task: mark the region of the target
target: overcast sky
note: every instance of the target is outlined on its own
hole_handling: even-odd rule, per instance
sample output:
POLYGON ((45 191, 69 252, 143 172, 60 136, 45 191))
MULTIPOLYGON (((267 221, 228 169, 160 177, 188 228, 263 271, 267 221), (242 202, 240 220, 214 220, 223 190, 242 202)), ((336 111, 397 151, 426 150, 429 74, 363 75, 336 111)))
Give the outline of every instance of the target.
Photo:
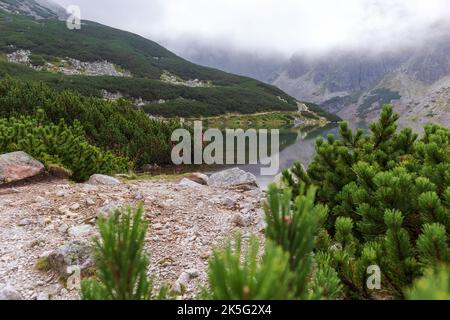
POLYGON ((176 51, 182 51, 181 46, 189 45, 190 41, 223 47, 230 47, 252 52, 281 52, 288 56, 296 52, 317 53, 337 47, 355 49, 369 49, 376 50, 404 46, 419 42, 437 33, 435 24, 450 20, 450 0, 55 0, 64 7, 71 4, 80 5, 83 19, 94 20, 115 27, 134 32, 163 44, 176 51))

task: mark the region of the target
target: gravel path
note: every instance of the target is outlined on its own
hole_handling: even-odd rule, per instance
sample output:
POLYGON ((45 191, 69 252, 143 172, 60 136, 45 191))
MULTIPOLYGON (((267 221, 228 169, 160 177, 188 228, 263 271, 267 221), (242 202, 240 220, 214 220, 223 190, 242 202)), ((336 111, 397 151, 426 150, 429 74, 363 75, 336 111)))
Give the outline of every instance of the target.
POLYGON ((26 299, 79 299, 77 290, 69 291, 53 271, 38 271, 35 266, 38 259, 68 242, 77 239, 87 240, 96 234, 95 217, 100 208, 110 205, 135 205, 143 201, 145 210, 145 216, 151 223, 147 235, 146 248, 150 258, 150 273, 157 285, 164 283, 173 284, 184 271, 195 276, 188 284, 184 299, 192 298, 199 287, 205 284, 207 277, 206 270, 208 258, 213 248, 220 246, 238 229, 246 238, 252 234, 260 234, 262 219, 259 190, 246 192, 211 188, 206 186, 182 186, 175 182, 157 181, 141 181, 125 183, 117 186, 96 186, 85 184, 76 184, 63 180, 36 182, 13 187, 0 189, 0 287, 8 284, 14 288, 26 299))

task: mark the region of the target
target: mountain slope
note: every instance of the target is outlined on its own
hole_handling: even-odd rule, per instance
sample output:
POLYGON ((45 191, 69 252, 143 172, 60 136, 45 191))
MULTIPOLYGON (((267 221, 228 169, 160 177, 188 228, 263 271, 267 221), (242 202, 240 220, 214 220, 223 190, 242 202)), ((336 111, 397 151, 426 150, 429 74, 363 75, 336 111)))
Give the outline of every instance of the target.
MULTIPOLYGON (((0 77, 8 75, 22 79, 43 81, 57 89, 73 89, 85 95, 93 95, 101 97, 123 97, 143 105, 147 105, 146 109, 149 113, 157 115, 162 106, 167 105, 170 115, 181 115, 179 105, 181 100, 187 104, 192 115, 216 115, 230 112, 247 113, 277 110, 296 110, 297 106, 295 99, 273 86, 248 78, 234 75, 214 69, 196 65, 177 56, 156 43, 139 36, 89 21, 83 21, 81 30, 70 30, 66 28, 65 22, 56 20, 56 15, 43 17, 51 19, 36 19, 36 14, 23 10, 16 14, 14 10, 0 10, 0 28, 3 32, 0 41, 0 77), (96 77, 88 76, 88 69, 100 70, 96 77), (11 55, 15 60, 11 63, 11 55)), ((42 8, 35 1, 27 0, 30 5, 26 8, 42 8)), ((0 3, 3 9, 10 3, 16 3, 19 1, 3 0, 0 3)))
POLYGON ((428 39, 420 39, 408 48, 393 48, 389 51, 374 52, 369 48, 358 50, 335 50, 314 55, 297 54, 285 61, 274 58, 258 59, 258 56, 224 49, 216 56, 217 49, 201 46, 202 50, 180 49, 181 54, 199 63, 217 67, 227 71, 238 70, 247 75, 257 75, 258 79, 274 85, 300 100, 309 101, 319 104, 323 108, 353 122, 369 122, 377 118, 382 103, 393 103, 395 110, 401 114, 400 125, 413 127, 418 130, 430 121, 450 126, 450 29, 449 22, 443 21, 435 25, 428 39))
POLYGON ((36 19, 42 19, 57 18, 64 19, 67 15, 64 9, 59 5, 54 3, 47 0, 20 0, 22 1, 14 0, 2 0, 0 3, 0 9, 4 10, 11 13, 16 13, 30 16, 36 19))
POLYGON ((420 128, 428 122, 436 122, 449 126, 450 122, 450 31, 445 33, 438 37, 419 44, 415 47, 398 51, 373 54, 350 52, 337 52, 312 61, 300 56, 293 57, 280 71, 272 83, 285 90, 293 96, 318 103, 327 110, 338 114, 344 118, 356 121, 371 121, 375 119, 383 103, 392 103, 401 116, 400 125, 420 128))

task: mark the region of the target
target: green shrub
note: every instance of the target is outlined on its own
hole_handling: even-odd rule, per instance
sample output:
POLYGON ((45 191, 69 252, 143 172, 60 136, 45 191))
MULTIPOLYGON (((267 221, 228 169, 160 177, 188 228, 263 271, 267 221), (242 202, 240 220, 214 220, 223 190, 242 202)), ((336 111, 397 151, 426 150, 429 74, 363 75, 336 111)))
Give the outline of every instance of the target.
POLYGON ((375 264, 381 268, 383 281, 383 294, 403 298, 405 287, 411 286, 414 280, 421 275, 428 266, 449 262, 450 194, 450 130, 436 125, 426 125, 424 135, 421 139, 408 128, 397 133, 396 121, 398 117, 390 106, 385 106, 378 121, 370 126, 371 132, 365 134, 361 129, 354 132, 344 122, 340 127, 340 140, 332 136, 317 141, 315 158, 306 171, 298 162, 292 169, 283 173, 285 183, 293 189, 293 197, 300 193, 303 185, 318 187, 316 202, 329 206, 330 211, 325 225, 326 229, 319 232, 317 250, 328 254, 331 258, 331 264, 338 273, 348 298, 374 298, 380 293, 366 289, 367 267, 375 264))
POLYGON ((289 299, 293 297, 290 284, 292 280, 292 276, 289 266, 289 256, 282 249, 270 242, 266 243, 264 254, 261 259, 258 258, 259 246, 259 242, 255 237, 251 238, 250 243, 245 253, 242 248, 241 237, 237 235, 234 246, 230 243, 223 251, 215 251, 209 262, 209 276, 210 290, 205 297, 209 299, 220 300, 276 300, 289 299))
POLYGON ((82 280, 81 289, 81 295, 84 300, 146 300, 154 298, 163 299, 167 292, 166 288, 162 288, 157 296, 154 296, 152 280, 147 277, 148 260, 144 252, 144 245, 145 237, 148 225, 143 219, 143 209, 141 207, 137 209, 127 209, 117 210, 107 219, 100 217, 97 223, 100 231, 100 239, 94 239, 95 262, 97 271, 95 279, 82 280))
POLYGON ((84 97, 77 93, 69 91, 57 92, 40 83, 27 82, 8 79, 0 81, 0 117, 8 118, 13 116, 34 115, 39 108, 44 110, 44 122, 57 124, 63 118, 67 124, 72 125, 76 122, 83 128, 90 143, 121 156, 128 158, 138 166, 146 164, 166 164, 171 163, 171 133, 181 126, 176 122, 164 122, 151 119, 143 112, 123 101, 115 102, 109 102, 98 98, 84 97))
POLYGON ((268 192, 267 203, 265 207, 267 224, 265 249, 261 259, 258 258, 258 243, 256 239, 252 239, 245 257, 242 252, 241 241, 238 236, 234 249, 230 244, 224 251, 216 251, 209 264, 210 298, 215 299, 268 299, 272 300, 283 299, 335 299, 341 297, 341 285, 336 271, 332 268, 329 260, 324 255, 314 258, 313 253, 316 234, 327 212, 325 207, 314 205, 314 189, 310 189, 297 198, 292 204, 290 190, 283 191, 271 186, 268 192))
POLYGON ((127 171, 130 166, 129 160, 125 158, 117 157, 109 152, 105 152, 98 148, 89 144, 85 137, 84 132, 80 124, 76 120, 71 127, 67 125, 61 120, 58 124, 44 123, 44 115, 42 110, 38 110, 36 117, 29 117, 23 116, 18 118, 0 119, 0 153, 5 153, 17 151, 24 151, 37 159, 42 161, 47 167, 56 166, 61 166, 70 170, 73 179, 77 181, 83 181, 88 179, 90 175, 97 173, 109 174, 127 171))
POLYGON ((440 266, 433 269, 428 269, 425 273, 424 277, 421 278, 415 282, 413 288, 409 289, 407 293, 408 300, 450 300, 450 271, 449 267, 444 266, 440 266))

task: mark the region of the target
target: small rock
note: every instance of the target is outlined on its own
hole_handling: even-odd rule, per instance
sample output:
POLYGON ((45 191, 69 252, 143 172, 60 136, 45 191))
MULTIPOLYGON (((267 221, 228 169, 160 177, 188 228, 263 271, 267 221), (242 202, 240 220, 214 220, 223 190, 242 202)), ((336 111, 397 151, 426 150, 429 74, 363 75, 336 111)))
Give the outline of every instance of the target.
POLYGON ((194 269, 191 269, 186 271, 189 275, 191 279, 194 279, 199 277, 199 273, 198 270, 194 269))
POLYGON ((123 206, 121 202, 120 202, 115 201, 111 202, 98 209, 98 211, 97 218, 101 216, 107 219, 108 218, 109 218, 111 214, 118 210, 122 208, 123 206))
POLYGON ((67 233, 67 232, 69 228, 70 227, 66 224, 61 224, 58 228, 58 230, 59 232, 64 234, 67 233))
POLYGON ((187 272, 185 271, 181 273, 181 274, 172 287, 172 292, 175 294, 181 295, 186 291, 188 284, 189 283, 191 279, 191 275, 187 272))
POLYGON ((88 206, 91 206, 95 205, 96 202, 91 198, 87 197, 85 201, 88 206))
POLYGON ((186 186, 196 188, 202 186, 202 185, 189 179, 185 178, 184 178, 179 182, 179 185, 184 186, 186 186))
POLYGON ((197 173, 193 173, 186 177, 186 178, 195 182, 202 185, 208 185, 209 178, 208 177, 208 176, 202 173, 201 173, 195 172, 197 173))
POLYGON ((99 188, 97 186, 89 184, 83 184, 82 189, 85 192, 89 193, 93 193, 98 192, 99 188))
POLYGON ((92 252, 92 248, 88 242, 80 241, 76 240, 68 243, 51 252, 48 256, 48 262, 50 267, 61 275, 68 277, 67 268, 71 266, 79 266, 82 271, 93 266, 92 252))
POLYGON ((235 209, 236 205, 237 207, 237 202, 234 198, 227 196, 222 196, 224 197, 210 199, 208 202, 213 205, 219 205, 229 209, 235 209))
POLYGON ((110 176, 98 174, 95 174, 91 176, 88 182, 89 184, 96 185, 117 185, 121 184, 120 180, 117 179, 110 176))
POLYGON ((69 235, 74 238, 84 238, 90 235, 94 232, 94 228, 92 226, 87 224, 82 224, 84 225, 79 225, 71 227, 68 230, 69 235))
POLYGON ((81 205, 79 203, 75 203, 71 205, 69 209, 73 211, 78 211, 76 210, 80 209, 81 205))
POLYGON ((22 300, 22 297, 20 293, 12 287, 8 285, 1 288, 0 289, 0 300, 22 300))
POLYGON ((251 216, 238 213, 233 216, 232 221, 233 224, 239 227, 247 227, 251 225, 252 224, 252 220, 251 216))
POLYGON ((49 300, 49 294, 46 292, 41 292, 37 295, 36 300, 44 301, 49 300))
POLYGON ((26 226, 31 224, 33 223, 29 220, 27 219, 23 219, 19 221, 18 226, 26 226))
POLYGON ((163 225, 161 223, 157 223, 152 225, 153 229, 158 230, 159 230, 163 228, 163 225))
POLYGON ((66 192, 61 190, 61 191, 56 192, 56 196, 59 197, 65 197, 66 196, 66 192))
POLYGON ((258 188, 258 184, 256 178, 253 174, 246 172, 238 168, 234 168, 215 173, 209 177, 208 185, 213 187, 228 188, 242 187, 246 186, 250 189, 258 188))
POLYGON ((67 205, 64 205, 58 208, 58 212, 61 214, 67 214, 69 211, 69 209, 67 205))
POLYGON ((46 201, 46 199, 40 196, 37 196, 34 201, 36 203, 42 203, 46 201))
POLYGON ((211 255, 211 251, 204 251, 200 254, 200 258, 204 260, 210 259, 209 258, 211 255))

